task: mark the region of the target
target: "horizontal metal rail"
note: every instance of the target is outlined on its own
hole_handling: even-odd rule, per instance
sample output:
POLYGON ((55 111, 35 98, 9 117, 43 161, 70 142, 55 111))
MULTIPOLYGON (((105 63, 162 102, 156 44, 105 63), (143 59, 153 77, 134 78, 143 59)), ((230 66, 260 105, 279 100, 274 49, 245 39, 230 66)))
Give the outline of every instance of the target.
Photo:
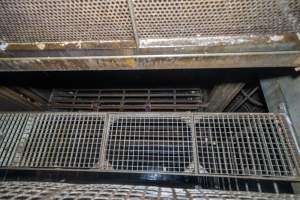
POLYGON ((32 168, 45 169, 78 170, 131 173, 150 173, 201 176, 250 177, 278 179, 283 178, 289 178, 294 179, 299 177, 299 168, 295 149, 295 145, 286 122, 286 116, 282 114, 245 114, 175 113, 55 113, 26 113, 0 114, 1 147, 0 152, 0 161, 10 158, 5 162, 1 162, 1 168, 15 168, 28 169, 32 168))

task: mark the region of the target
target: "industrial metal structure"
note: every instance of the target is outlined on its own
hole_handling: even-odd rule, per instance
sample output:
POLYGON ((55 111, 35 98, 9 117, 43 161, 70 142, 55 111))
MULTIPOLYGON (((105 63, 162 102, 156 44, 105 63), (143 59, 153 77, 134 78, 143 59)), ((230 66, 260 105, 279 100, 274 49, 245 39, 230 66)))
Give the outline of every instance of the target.
POLYGON ((80 1, 59 0, 35 1, 6 0, 1 2, 0 15, 0 39, 1 43, 0 48, 1 57, 0 61, 1 71, 102 70, 143 69, 234 68, 265 67, 299 67, 299 22, 300 16, 299 12, 300 4, 298 0, 258 0, 254 2, 250 0, 237 1, 233 0, 186 0, 158 1, 136 0, 117 0, 101 2, 96 0, 80 1))
POLYGON ((291 132, 287 119, 283 115, 267 114, 210 114, 158 113, 148 114, 126 113, 121 114, 115 113, 25 113, 21 114, 1 114, 1 167, 38 168, 88 169, 93 170, 119 172, 152 173, 192 175, 199 176, 204 175, 208 176, 213 175, 233 177, 235 176, 257 178, 274 178, 297 179, 299 172, 298 162, 295 155, 300 151, 291 137, 296 137, 291 132))
POLYGON ((209 199, 217 198, 230 199, 299 199, 300 189, 300 89, 299 85, 300 55, 300 0, 0 0, 0 179, 0 198, 5 199, 209 199))

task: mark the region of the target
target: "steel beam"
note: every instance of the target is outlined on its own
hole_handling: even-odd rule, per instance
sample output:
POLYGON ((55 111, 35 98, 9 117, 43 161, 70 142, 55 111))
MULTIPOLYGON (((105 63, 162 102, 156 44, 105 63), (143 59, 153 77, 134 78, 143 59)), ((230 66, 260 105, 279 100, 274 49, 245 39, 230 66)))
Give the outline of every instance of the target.
POLYGON ((209 100, 209 104, 208 108, 207 108, 209 112, 223 112, 225 109, 239 92, 244 87, 245 83, 223 83, 214 87, 211 93, 209 100))

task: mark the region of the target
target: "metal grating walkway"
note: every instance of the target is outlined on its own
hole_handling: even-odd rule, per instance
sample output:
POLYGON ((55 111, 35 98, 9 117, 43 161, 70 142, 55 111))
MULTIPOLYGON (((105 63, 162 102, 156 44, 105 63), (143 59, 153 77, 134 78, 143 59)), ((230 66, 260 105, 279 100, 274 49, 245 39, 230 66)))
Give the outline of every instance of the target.
POLYGON ((293 157, 292 152, 290 151, 288 134, 283 122, 283 118, 275 115, 250 115, 246 114, 234 115, 227 114, 218 115, 211 114, 209 115, 197 115, 195 118, 195 130, 197 141, 199 164, 199 173, 220 174, 251 175, 290 176, 296 173, 294 166, 296 165, 291 158, 293 157))
POLYGON ((83 115, 79 114, 38 114, 33 121, 32 127, 27 138, 27 143, 21 158, 20 166, 33 167, 54 167, 77 168, 93 168, 99 166, 101 144, 104 128, 104 121, 105 115, 99 114, 87 114, 83 115))
POLYGON ((184 118, 184 116, 162 116, 158 114, 145 115, 141 114, 131 115, 130 114, 124 115, 117 114, 110 116, 110 123, 108 143, 106 149, 106 160, 107 168, 110 168, 122 171, 150 171, 173 172, 178 173, 191 172, 194 170, 193 155, 193 146, 192 131, 188 117, 184 118))
POLYGON ((285 115, 279 114, 233 114, 185 113, 24 113, 0 114, 1 141, 0 158, 2 168, 58 168, 83 170, 88 169, 107 172, 140 173, 153 173, 200 176, 249 177, 274 178, 293 178, 298 177, 299 171, 294 142, 285 115))
POLYGON ((128 199, 143 200, 148 200, 155 199, 162 200, 166 199, 195 200, 204 199, 202 200, 215 199, 230 199, 234 200, 243 199, 285 200, 286 199, 290 200, 299 199, 300 195, 282 194, 261 193, 253 192, 240 192, 216 190, 198 189, 169 188, 163 187, 143 186, 121 185, 95 184, 74 184, 60 183, 38 182, 0 182, 0 199, 7 199, 17 200, 22 199, 44 199, 46 198, 50 200, 80 200, 119 199, 130 200, 128 199))

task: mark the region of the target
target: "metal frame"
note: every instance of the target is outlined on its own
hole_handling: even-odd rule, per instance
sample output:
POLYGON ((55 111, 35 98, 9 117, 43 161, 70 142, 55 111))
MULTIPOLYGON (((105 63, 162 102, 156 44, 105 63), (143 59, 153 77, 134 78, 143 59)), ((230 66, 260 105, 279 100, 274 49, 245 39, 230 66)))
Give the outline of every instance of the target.
MULTIPOLYGON (((26 113, 27 118, 20 121, 27 126, 22 131, 23 136, 18 138, 18 145, 13 148, 11 152, 17 151, 18 153, 10 163, 2 164, 2 169, 31 169, 36 167, 40 170, 48 169, 57 170, 72 170, 79 171, 83 170, 119 173, 148 173, 176 175, 207 176, 248 178, 288 180, 292 180, 299 179, 299 171, 298 156, 293 139, 286 121, 286 115, 282 114, 264 114, 260 113, 252 114, 247 113, 243 114, 215 113, 111 113, 26 113), (67 165, 24 165, 24 155, 32 137, 30 136, 38 127, 34 124, 42 122, 45 125, 37 125, 42 129, 47 130, 55 125, 39 118, 49 116, 72 116, 99 116, 103 120, 102 138, 99 150, 99 156, 100 164, 91 166, 67 165), (190 155, 192 159, 190 165, 192 170, 187 171, 176 168, 172 170, 162 170, 162 168, 153 169, 145 167, 137 168, 138 163, 128 163, 133 158, 125 157, 121 157, 122 164, 126 163, 129 168, 110 168, 108 162, 107 157, 112 134, 117 130, 124 131, 126 127, 126 123, 119 127, 122 129, 115 129, 115 123, 119 123, 118 119, 132 120, 127 126, 131 127, 133 122, 137 132, 127 132, 130 140, 136 142, 131 147, 126 150, 126 142, 122 148, 128 154, 130 150, 138 148, 139 140, 144 144, 148 139, 144 139, 140 140, 135 133, 150 133, 151 126, 159 128, 152 132, 160 135, 161 139, 152 141, 165 140, 164 144, 168 147, 180 149, 180 145, 171 146, 176 143, 170 143, 174 134, 173 127, 165 129, 168 132, 160 132, 161 128, 159 124, 164 123, 163 119, 169 119, 174 120, 176 130, 183 134, 178 127, 178 123, 183 123, 190 127, 188 132, 190 139, 192 151, 190 155), (227 137, 228 131, 232 131, 236 134, 246 134, 242 141, 235 141, 240 145, 252 145, 248 147, 252 150, 251 157, 254 164, 258 158, 252 156, 260 156, 252 153, 258 151, 264 151, 263 155, 264 159, 258 164, 262 170, 246 171, 240 167, 231 169, 224 167, 225 171, 212 171, 210 166, 203 172, 203 164, 200 160, 200 148, 204 148, 205 144, 199 142, 199 129, 197 129, 197 123, 203 118, 214 119, 208 122, 217 133, 222 134, 225 128, 229 128, 223 135, 218 137, 227 137), (218 121, 221 119, 237 119, 237 122, 228 122, 226 127, 221 127, 214 120, 218 121), (244 124, 247 119, 252 119, 251 129, 244 124), (160 123, 156 126, 152 125, 155 122, 160 123), (140 120, 141 124, 134 120, 140 120), (245 142, 251 140, 256 142, 245 142), (270 170, 276 167, 276 170, 270 170)), ((225 145, 222 151, 212 147, 212 153, 223 154, 236 150, 240 151, 241 148, 228 146, 229 143, 234 144, 232 138, 227 138, 224 144, 222 138, 220 145, 225 145)), ((158 166, 164 167, 163 160, 168 158, 169 154, 163 150, 162 161, 158 159, 158 166)), ((241 166, 249 167, 250 165, 244 160, 246 156, 245 155, 240 158, 241 166)), ((120 138, 126 136, 126 132, 118 132, 120 141, 125 141, 120 138)), ((39 145, 46 140, 39 136, 36 140, 40 141, 39 145)), ((201 137, 207 142, 214 141, 208 137, 201 137)), ((177 157, 184 156, 179 149, 177 157)), ((43 131, 44 136, 51 134, 51 132, 43 131)), ((171 121, 166 120, 166 124, 172 126, 171 121)), ((9 135, 11 133, 1 129, 5 134, 9 135)), ((78 133, 72 128, 70 133, 78 133)), ((18 117, 21 113, 11 114, 18 117)), ((58 132, 66 132, 66 128, 58 132)), ((211 160, 210 165, 217 160, 211 160)), ((177 142, 182 140, 181 135, 177 142)), ((41 152, 37 147, 36 152, 41 152)), ((143 154, 147 151, 140 150, 143 154)), ((1 117, 8 114, 0 114, 1 117)), ((70 127, 70 123, 64 126, 70 127)), ((87 129, 82 129, 78 134, 83 131, 87 129)), ((45 147, 39 146, 43 150, 45 147)), ((226 160, 226 155, 222 158, 226 160)), ((154 163, 151 160, 150 165, 154 163)))
POLYGON ((194 50, 194 53, 175 54, 167 51, 168 54, 163 54, 167 50, 163 49, 158 53, 145 55, 145 54, 124 55, 112 56, 91 56, 69 57, 8 57, 0 58, 0 71, 66 71, 73 70, 77 71, 84 70, 131 70, 154 69, 198 69, 221 68, 250 68, 263 67, 267 68, 282 67, 292 67, 296 68, 300 66, 300 50, 290 51, 270 51, 223 53, 199 53, 194 50))
POLYGON ((0 1, 0 71, 43 71, 86 70, 133 70, 140 69, 237 68, 270 67, 300 67, 300 37, 299 14, 300 4, 298 0, 261 0, 257 1, 245 0, 241 2, 231 0, 227 1, 193 0, 152 1, 140 0, 117 0, 100 2, 92 0, 84 3, 80 2, 71 3, 67 1, 61 0, 55 2, 38 0, 34 2, 27 0, 19 4, 18 0, 12 1, 0 1), (18 23, 22 20, 26 23, 18 23))
POLYGON ((207 91, 200 88, 161 88, 163 89, 148 88, 132 89, 121 88, 117 89, 53 89, 50 99, 49 98, 48 110, 53 111, 86 111, 109 112, 159 112, 166 111, 175 112, 179 111, 183 112, 187 111, 198 112, 203 112, 208 105, 207 98, 207 91))

